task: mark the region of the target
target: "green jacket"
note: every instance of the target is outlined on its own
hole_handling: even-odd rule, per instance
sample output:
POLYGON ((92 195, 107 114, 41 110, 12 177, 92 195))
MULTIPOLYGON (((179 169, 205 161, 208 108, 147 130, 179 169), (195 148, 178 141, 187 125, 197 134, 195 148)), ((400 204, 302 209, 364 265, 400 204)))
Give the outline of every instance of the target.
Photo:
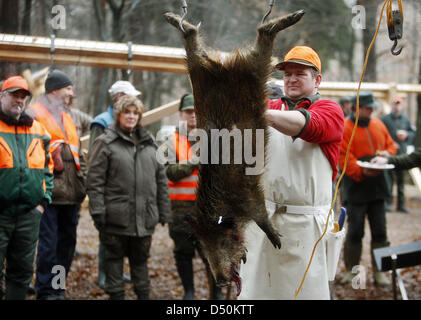
POLYGON ((396 169, 403 170, 411 169, 415 167, 420 167, 421 169, 421 147, 418 147, 414 152, 410 154, 388 157, 388 163, 393 164, 394 164, 396 169))
POLYGON ((43 126, 24 112, 18 121, 9 118, 1 112, 1 105, 0 107, 0 213, 13 215, 27 212, 40 204, 47 206, 51 201, 51 195, 53 187, 53 174, 49 169, 50 159, 49 148, 50 136, 43 126))
POLYGON ((149 132, 143 128, 136 129, 131 137, 120 129, 113 126, 106 129, 103 135, 99 136, 94 142, 89 159, 88 181, 87 188, 90 213, 94 221, 99 221, 105 224, 103 231, 111 234, 144 237, 152 234, 156 225, 159 221, 163 224, 171 221, 171 205, 168 190, 167 179, 163 165, 158 162, 156 156, 157 145, 149 132))

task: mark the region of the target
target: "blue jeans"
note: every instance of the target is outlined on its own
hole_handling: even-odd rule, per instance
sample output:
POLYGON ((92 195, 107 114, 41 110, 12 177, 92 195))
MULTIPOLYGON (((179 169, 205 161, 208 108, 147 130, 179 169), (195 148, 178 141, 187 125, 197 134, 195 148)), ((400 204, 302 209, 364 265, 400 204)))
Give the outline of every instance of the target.
POLYGON ((64 267, 66 278, 70 268, 75 251, 76 241, 76 232, 78 221, 78 217, 80 205, 49 205, 46 209, 41 219, 38 245, 36 273, 36 284, 37 298, 42 299, 48 296, 64 294, 64 288, 53 288, 52 283, 53 278, 59 273, 57 272, 53 273, 52 270, 55 265, 64 267))

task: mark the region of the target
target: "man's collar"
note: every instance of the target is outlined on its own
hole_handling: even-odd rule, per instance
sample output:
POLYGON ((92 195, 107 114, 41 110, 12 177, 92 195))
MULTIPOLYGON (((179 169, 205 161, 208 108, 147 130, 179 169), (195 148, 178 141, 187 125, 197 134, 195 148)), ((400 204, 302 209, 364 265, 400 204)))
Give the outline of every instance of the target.
MULTIPOLYGON (((363 118, 359 117, 358 123, 358 127, 362 127, 365 128, 369 126, 371 118, 363 118)), ((356 117, 355 113, 351 113, 353 114, 350 116, 350 120, 355 123, 356 119, 356 117)))
POLYGON ((288 108, 288 110, 294 110, 304 102, 307 101, 308 103, 306 107, 307 108, 312 104, 320 99, 320 95, 319 93, 315 93, 317 94, 311 96, 302 98, 297 101, 294 101, 289 98, 285 96, 281 97, 281 100, 285 102, 287 104, 288 108))
POLYGON ((4 121, 5 123, 9 125, 26 126, 31 127, 33 123, 33 118, 25 112, 27 111, 25 109, 20 115, 19 119, 15 119, 9 116, 2 111, 1 104, 0 107, 0 120, 4 121))
POLYGON ((401 117, 401 113, 398 114, 393 111, 392 110, 392 114, 391 112, 393 118, 396 119, 397 119, 401 117))

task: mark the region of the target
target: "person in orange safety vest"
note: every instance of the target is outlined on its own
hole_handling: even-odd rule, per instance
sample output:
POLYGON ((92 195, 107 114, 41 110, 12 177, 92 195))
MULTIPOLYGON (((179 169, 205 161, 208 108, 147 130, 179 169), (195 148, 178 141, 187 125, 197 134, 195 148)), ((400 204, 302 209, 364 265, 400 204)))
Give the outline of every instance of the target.
POLYGON ((76 126, 71 117, 69 108, 74 93, 72 81, 65 73, 59 70, 53 70, 48 75, 45 84, 45 95, 41 96, 35 104, 29 107, 35 112, 37 120, 42 123, 51 135, 50 148, 54 164, 54 187, 52 193, 52 204, 47 207, 41 221, 37 257, 36 284, 37 299, 46 299, 51 300, 64 299, 65 286, 53 286, 52 281, 57 272, 52 268, 57 265, 63 267, 67 277, 74 254, 76 243, 76 234, 80 205, 86 194, 86 167, 82 154, 76 126))
POLYGON ((194 299, 194 280, 192 260, 196 249, 204 261, 208 271, 208 276, 210 287, 210 299, 221 299, 221 290, 215 284, 211 275, 206 261, 202 255, 200 245, 187 221, 188 217, 194 209, 196 197, 196 191, 198 184, 198 164, 193 161, 193 154, 191 148, 197 142, 188 135, 196 128, 196 120, 193 95, 187 93, 181 97, 179 108, 180 125, 172 135, 171 134, 165 143, 168 154, 166 166, 166 173, 169 181, 168 183, 172 208, 173 218, 173 222, 169 224, 169 233, 175 244, 174 251, 174 255, 178 272, 180 276, 184 289, 184 300, 190 300, 194 299))

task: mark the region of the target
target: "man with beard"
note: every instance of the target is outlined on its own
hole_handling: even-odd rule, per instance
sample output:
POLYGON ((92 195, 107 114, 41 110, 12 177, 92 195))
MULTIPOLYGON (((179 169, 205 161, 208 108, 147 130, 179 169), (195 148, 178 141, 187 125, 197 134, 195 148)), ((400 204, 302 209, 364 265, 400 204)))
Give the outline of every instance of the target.
POLYGON ((67 277, 73 258, 76 244, 76 233, 80 204, 84 200, 86 193, 85 179, 86 175, 86 167, 81 150, 77 128, 70 114, 69 106, 74 93, 72 81, 65 73, 59 70, 53 70, 48 75, 45 84, 45 95, 40 97, 37 103, 29 107, 35 111, 37 120, 45 126, 51 135, 51 142, 50 147, 54 163, 54 187, 52 193, 52 204, 47 207, 41 221, 37 257, 36 287, 37 299, 64 299, 64 284, 53 288, 52 279, 57 274, 53 272, 53 267, 62 266, 67 277))

